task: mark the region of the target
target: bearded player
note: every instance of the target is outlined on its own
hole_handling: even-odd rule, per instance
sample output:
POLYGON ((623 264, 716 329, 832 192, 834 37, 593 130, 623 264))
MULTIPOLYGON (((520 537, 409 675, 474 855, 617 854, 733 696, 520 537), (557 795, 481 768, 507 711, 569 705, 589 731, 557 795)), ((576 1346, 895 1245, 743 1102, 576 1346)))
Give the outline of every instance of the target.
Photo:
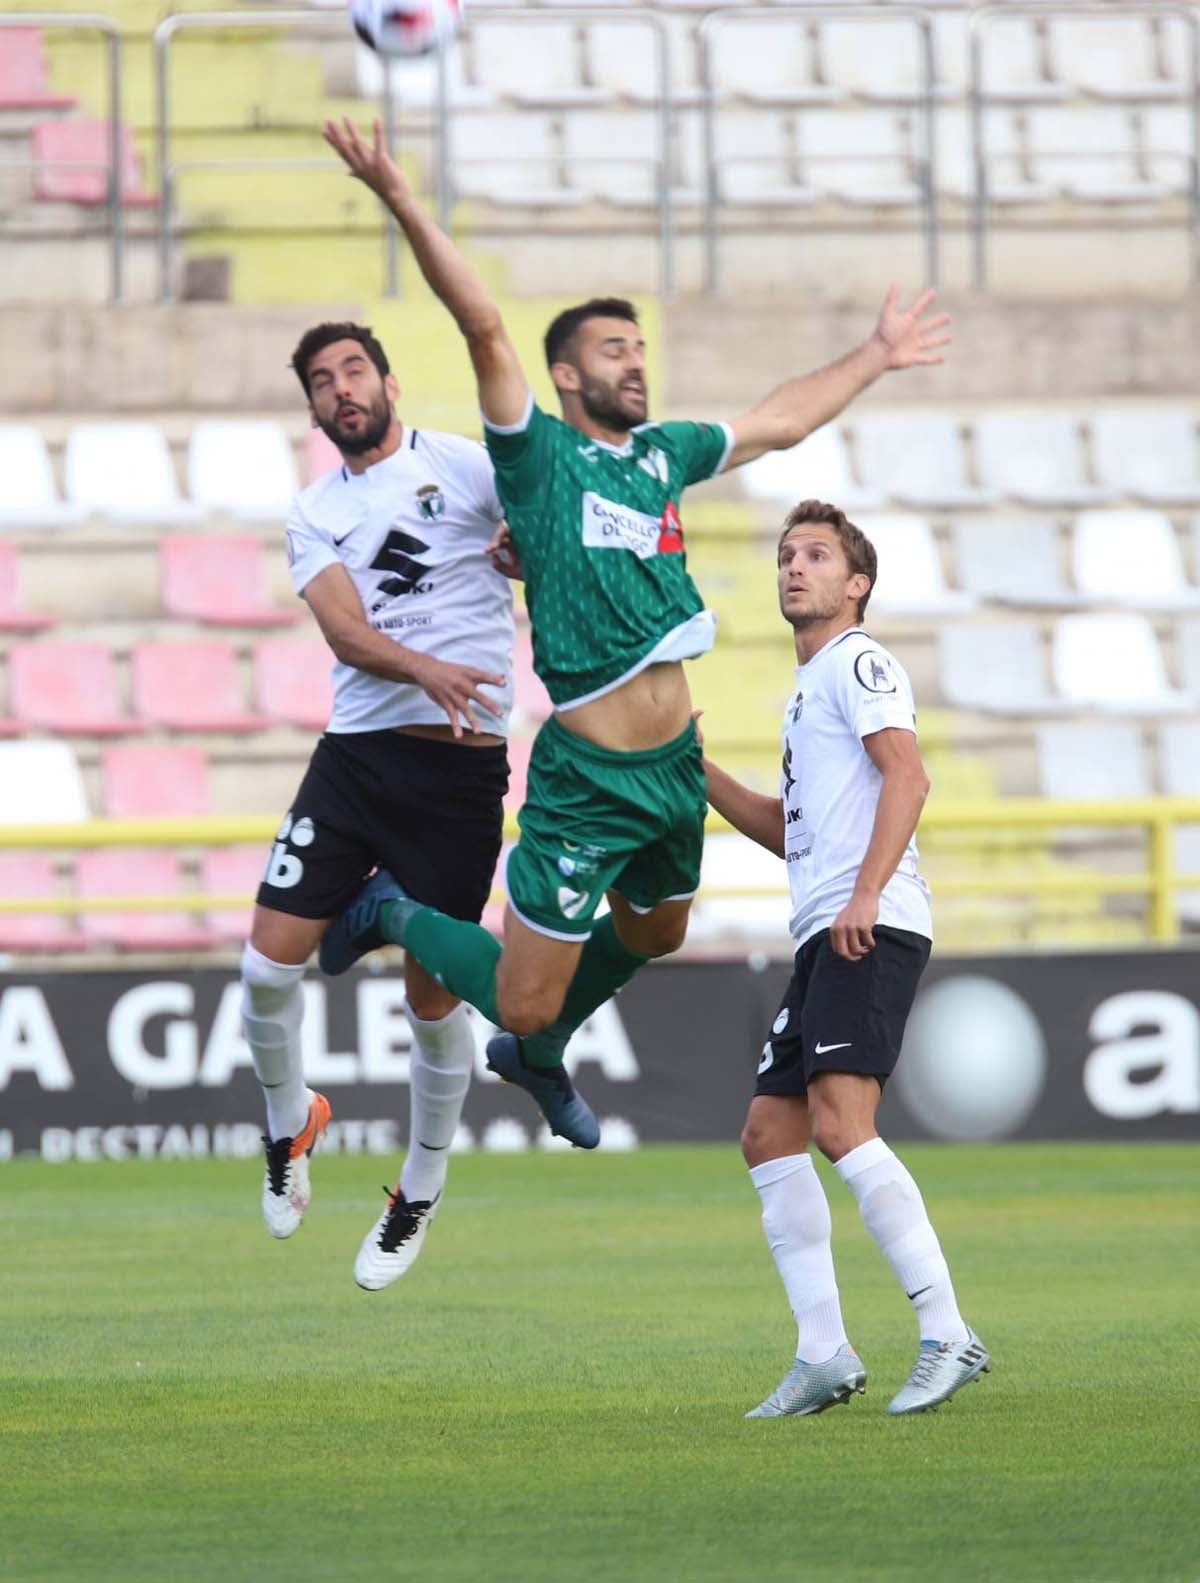
POLYGON ((471 356, 498 491, 526 583, 536 669, 555 705, 533 748, 519 842, 509 859, 503 948, 489 934, 422 904, 386 873, 377 875, 324 939, 321 963, 334 973, 385 941, 403 944, 437 980, 504 1029, 487 1047, 490 1068, 534 1095, 552 1131, 587 1149, 599 1143, 599 1124, 562 1067, 569 1034, 644 964, 681 946, 699 877, 707 802, 702 757, 683 662, 712 648, 716 623, 686 571, 679 503, 684 488, 805 438, 887 370, 941 361, 947 316, 925 317, 932 292, 901 313, 893 287, 871 338, 828 368, 787 382, 733 423, 649 422, 645 346, 632 305, 616 298, 592 301, 558 316, 544 338, 547 361, 563 412, 561 420, 539 409, 498 310, 474 269, 420 207, 404 175, 386 153, 379 124, 369 144, 349 121, 326 125, 325 138, 395 215, 431 288, 454 316, 471 356), (593 921, 605 896, 611 912, 593 921))

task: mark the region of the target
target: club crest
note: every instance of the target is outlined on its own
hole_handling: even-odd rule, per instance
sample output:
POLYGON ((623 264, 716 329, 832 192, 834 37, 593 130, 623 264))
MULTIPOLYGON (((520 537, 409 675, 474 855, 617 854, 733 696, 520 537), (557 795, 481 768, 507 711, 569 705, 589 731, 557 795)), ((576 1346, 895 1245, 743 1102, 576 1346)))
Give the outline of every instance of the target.
POLYGON ((421 517, 427 520, 436 520, 444 514, 446 507, 445 497, 437 484, 428 484, 416 489, 416 499, 421 517))

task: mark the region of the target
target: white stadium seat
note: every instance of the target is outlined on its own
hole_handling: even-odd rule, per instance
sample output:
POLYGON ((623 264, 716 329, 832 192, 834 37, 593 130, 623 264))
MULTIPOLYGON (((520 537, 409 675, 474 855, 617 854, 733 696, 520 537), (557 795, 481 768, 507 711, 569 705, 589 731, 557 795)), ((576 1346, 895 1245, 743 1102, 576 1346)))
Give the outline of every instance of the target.
POLYGON ((57 496, 47 447, 39 431, 30 424, 0 424, 0 477, 4 480, 0 495, 0 529, 31 529, 72 525, 79 522, 85 514, 83 507, 61 501, 57 496))
POLYGON ((812 205, 817 193, 805 182, 797 141, 795 116, 756 111, 729 110, 720 115, 717 127, 717 151, 719 191, 723 202, 730 204, 795 206, 812 205))
POLYGON ((45 823, 75 823, 87 820, 90 816, 80 769, 72 748, 66 742, 32 739, 18 742, 0 743, 0 825, 19 825, 45 823))
POLYGON ((982 61, 982 82, 987 98, 1015 103, 1052 102, 1066 98, 1066 86, 1048 76, 1046 55, 1038 26, 1032 18, 1018 16, 998 18, 994 12, 981 29, 982 61))
MULTIPOLYGON (((1030 180, 1016 110, 1004 107, 987 107, 983 119, 983 139, 987 196, 989 203, 1006 205, 1046 203, 1052 199, 1053 191, 1047 184, 1030 180)), ((970 119, 967 110, 952 106, 939 108, 935 120, 935 186, 940 193, 963 200, 974 198, 976 181, 970 119)))
MULTIPOLYGON (((392 61, 392 85, 395 102, 403 110, 428 109, 438 102, 437 56, 430 55, 413 60, 397 59, 392 61)), ((450 46, 446 52, 446 95, 448 105, 454 109, 486 108, 495 104, 496 96, 491 89, 466 80, 464 73, 464 52, 462 47, 450 46)), ((355 54, 356 81, 360 97, 376 103, 382 94, 386 59, 363 45, 358 45, 355 54)))
POLYGON ((1072 415, 1037 409, 1024 411, 984 413, 975 420, 976 456, 981 483, 1033 506, 1083 506, 1106 503, 1113 498, 1114 491, 1105 486, 1092 485, 1086 480, 1078 421, 1072 415))
POLYGON ((173 464, 162 430, 154 423, 113 422, 77 424, 68 435, 65 460, 66 492, 74 504, 120 521, 152 523, 189 523, 202 519, 202 509, 179 495, 173 464))
POLYGON ((278 422, 250 420, 205 420, 194 425, 188 452, 188 491, 193 500, 210 509, 223 510, 238 518, 264 520, 284 517, 299 486, 291 446, 278 422))
POLYGON ((1081 596, 1067 585, 1062 572, 1058 527, 1050 516, 988 517, 955 521, 952 530, 959 584, 978 599, 1033 608, 1068 609, 1083 603, 1081 596))
POLYGON ((1049 40, 1059 76, 1073 86, 1099 98, 1125 101, 1167 99, 1178 95, 1181 86, 1160 74, 1153 21, 1150 17, 1119 13, 1108 18, 1091 14, 1073 18, 1055 17, 1049 21, 1049 40))
POLYGON ((790 505, 802 499, 819 499, 835 503, 848 511, 877 508, 882 505, 884 497, 877 489, 859 487, 854 481, 845 442, 837 426, 831 422, 816 430, 798 445, 787 450, 769 452, 738 470, 738 476, 746 493, 752 498, 790 505))
POLYGON ((1147 107, 1139 118, 1145 168, 1149 178, 1162 184, 1173 194, 1189 193, 1192 154, 1193 112, 1187 104, 1147 107))
POLYGON ((916 142, 912 114, 875 109, 846 111, 814 111, 803 113, 801 139, 807 177, 812 186, 848 204, 887 207, 909 206, 920 202, 923 193, 917 181, 916 142))
POLYGON ((1037 764, 1041 795, 1057 800, 1093 800, 1143 798, 1153 794, 1145 759, 1141 730, 1135 723, 1064 721, 1040 725, 1036 732, 1037 764))
POLYGON ((1180 680, 1185 689, 1200 696, 1200 617, 1192 616, 1177 620, 1175 624, 1176 651, 1180 680))
POLYGON ((1102 483, 1151 504, 1200 504, 1200 477, 1195 418, 1186 410, 1155 407, 1097 412, 1090 420, 1096 473, 1102 483))
POLYGON ((1149 508, 1106 511, 1084 511, 1077 516, 1073 538, 1074 584, 1087 599, 1143 608, 1184 609, 1200 606, 1200 589, 1188 585, 1174 528, 1164 513, 1149 508))
POLYGON ((906 505, 956 507, 993 504, 997 498, 995 491, 973 485, 967 476, 966 453, 957 418, 948 413, 866 415, 856 421, 854 429, 857 461, 862 476, 888 496, 906 505))
MULTIPOLYGON (((658 203, 659 118, 652 111, 635 109, 616 111, 575 110, 564 119, 564 160, 568 188, 591 192, 618 206, 649 207, 658 203)), ((690 165, 691 183, 682 175, 680 139, 673 135, 667 147, 667 164, 673 202, 680 204, 699 203, 702 192, 700 169, 694 159, 690 165)))
POLYGON ((1053 675, 1058 694, 1080 707, 1135 714, 1176 713, 1194 709, 1199 705, 1195 694, 1170 688, 1154 630, 1148 619, 1136 614, 1086 614, 1065 615, 1056 623, 1053 641, 1053 675))
POLYGON ((562 180, 561 152, 551 116, 497 112, 460 115, 451 120, 452 182, 457 195, 501 204, 552 208, 576 206, 588 196, 585 191, 568 187, 562 180))
POLYGON ((942 694, 947 704, 958 708, 1013 715, 1056 714, 1070 707, 1052 695, 1047 684, 1045 653, 1040 630, 1033 622, 972 622, 938 627, 939 667, 942 694))
POLYGON ((893 614, 933 615, 974 609, 975 599, 969 594, 947 588, 935 538, 929 523, 920 515, 903 513, 883 513, 857 517, 858 525, 875 546, 878 558, 878 578, 871 597, 871 609, 893 614))
POLYGON ((471 79, 499 95, 527 105, 564 107, 602 104, 612 100, 611 90, 585 82, 587 62, 586 27, 575 22, 489 21, 481 10, 470 21, 470 32, 463 47, 472 66, 471 79))
MULTIPOLYGON (((823 19, 819 26, 819 49, 823 81, 875 103, 914 104, 922 101, 926 92, 924 58, 920 31, 911 21, 887 18, 885 13, 882 20, 860 19, 851 20, 823 19)), ((938 82, 938 38, 934 39, 934 95, 938 100, 953 96, 954 90, 938 82)))
MULTIPOLYGON (((827 103, 839 97, 837 89, 819 81, 817 59, 810 30, 801 19, 781 19, 777 22, 725 22, 716 34, 712 56, 717 84, 723 94, 735 94, 760 104, 780 106, 827 103)), ((735 18, 735 12, 727 12, 728 17, 735 18)))
POLYGON ((1076 200, 1105 203, 1154 202, 1169 196, 1169 186, 1145 175, 1139 160, 1136 122, 1131 111, 1123 106, 1105 106, 1078 108, 1032 108, 1027 115, 1032 177, 1076 200))

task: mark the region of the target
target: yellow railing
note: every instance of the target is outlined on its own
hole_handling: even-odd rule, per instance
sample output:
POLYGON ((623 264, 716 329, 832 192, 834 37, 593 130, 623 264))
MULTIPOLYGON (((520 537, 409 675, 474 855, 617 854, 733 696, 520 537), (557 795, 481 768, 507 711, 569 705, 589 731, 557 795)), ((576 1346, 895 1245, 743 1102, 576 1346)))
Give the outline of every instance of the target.
MULTIPOLYGON (((1200 888, 1200 874, 1179 874, 1174 867, 1174 834, 1177 824, 1200 823, 1200 798, 1159 798, 1138 800, 1061 802, 1038 799, 991 800, 956 804, 932 804, 922 817, 921 832, 976 832, 982 836, 1022 829, 1046 834, 1062 827, 1139 830, 1147 837, 1146 862, 1141 870, 1119 873, 988 874, 938 877, 937 895, 1051 896, 1132 895, 1148 898, 1147 932, 1153 940, 1167 944, 1178 938, 1177 891, 1200 888)), ((132 820, 100 819, 72 825, 0 826, 0 849, 70 849, 94 847, 166 846, 184 848, 257 843, 266 851, 278 828, 278 818, 258 815, 132 820)), ((197 912, 248 905, 248 896, 186 893, 164 897, 107 897, 0 898, 0 913, 72 913, 88 911, 132 912, 161 910, 197 912)), ((767 893, 760 887, 707 887, 705 894, 739 896, 767 893)), ((710 813, 708 831, 729 831, 729 825, 710 813)), ((516 835, 515 819, 508 819, 505 834, 516 835)))

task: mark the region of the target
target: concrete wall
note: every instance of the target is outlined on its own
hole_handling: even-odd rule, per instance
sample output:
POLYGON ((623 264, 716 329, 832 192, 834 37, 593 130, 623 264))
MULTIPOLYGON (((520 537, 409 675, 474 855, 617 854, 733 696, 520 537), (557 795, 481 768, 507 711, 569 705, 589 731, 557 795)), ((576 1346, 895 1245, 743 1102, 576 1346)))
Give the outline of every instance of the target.
MULTIPOLYGON (((362 305, 342 304, 274 308, 189 304, 122 308, 32 305, 0 307, 0 333, 5 377, 0 383, 0 411, 15 417, 51 412, 284 411, 296 408, 298 391, 286 360, 302 330, 319 319, 362 316, 362 305)), ((1046 302, 962 296, 945 299, 955 321, 953 355, 946 365, 885 380, 871 399, 896 403, 1121 397, 1143 395, 1193 399, 1200 356, 1200 293, 1170 301, 1046 302)), ((664 307, 666 385, 659 410, 726 413, 755 402, 777 381, 834 359, 871 331, 872 309, 805 296, 776 295, 751 301, 689 297, 664 307)))

